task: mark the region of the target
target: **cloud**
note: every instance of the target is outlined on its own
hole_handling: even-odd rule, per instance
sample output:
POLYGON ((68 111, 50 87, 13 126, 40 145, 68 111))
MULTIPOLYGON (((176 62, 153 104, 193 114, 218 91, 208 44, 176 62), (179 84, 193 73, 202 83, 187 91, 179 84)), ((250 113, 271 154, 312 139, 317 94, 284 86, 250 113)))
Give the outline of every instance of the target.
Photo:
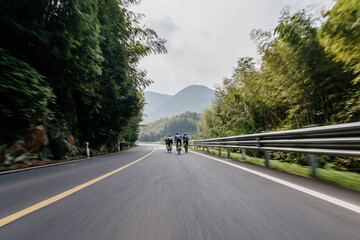
POLYGON ((156 92, 172 94, 189 85, 196 84, 204 85, 213 88, 215 84, 221 83, 224 77, 230 77, 237 60, 241 57, 249 56, 257 57, 256 48, 248 35, 253 28, 272 29, 276 26, 282 9, 286 6, 290 6, 293 11, 312 5, 312 9, 319 9, 323 6, 330 7, 333 0, 306 0, 300 1, 292 0, 181 0, 143 0, 141 4, 131 10, 145 14, 144 24, 152 28, 163 38, 167 39, 168 54, 150 56, 141 61, 141 66, 148 70, 148 76, 155 83, 147 89, 156 92))
POLYGON ((160 38, 171 39, 173 34, 179 29, 175 24, 172 19, 168 16, 164 16, 164 17, 151 20, 147 23, 148 26, 154 29, 156 29, 156 32, 162 37, 160 38))

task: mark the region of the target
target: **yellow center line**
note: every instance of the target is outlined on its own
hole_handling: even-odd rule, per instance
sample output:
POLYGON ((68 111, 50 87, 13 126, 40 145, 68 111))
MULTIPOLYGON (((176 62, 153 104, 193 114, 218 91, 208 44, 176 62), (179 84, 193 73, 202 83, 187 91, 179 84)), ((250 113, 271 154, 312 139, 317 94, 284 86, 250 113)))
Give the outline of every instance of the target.
POLYGON ((156 149, 154 147, 153 151, 146 155, 124 166, 110 172, 106 174, 96 178, 78 186, 66 191, 48 199, 31 206, 15 213, 1 219, 0 220, 0 227, 4 227, 3 226, 12 222, 26 215, 42 208, 53 203, 62 199, 80 190, 89 186, 110 176, 136 163, 142 160, 152 154, 156 149))

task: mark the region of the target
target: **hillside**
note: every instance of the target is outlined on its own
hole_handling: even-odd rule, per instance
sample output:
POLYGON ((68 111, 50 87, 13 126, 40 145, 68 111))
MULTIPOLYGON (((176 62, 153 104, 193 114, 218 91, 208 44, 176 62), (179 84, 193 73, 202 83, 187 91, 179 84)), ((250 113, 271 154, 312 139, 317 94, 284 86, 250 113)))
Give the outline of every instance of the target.
POLYGON ((145 91, 145 97, 146 103, 144 109, 144 118, 143 122, 146 123, 152 122, 161 118, 169 118, 179 114, 184 113, 188 111, 201 113, 205 108, 211 107, 211 102, 213 98, 214 92, 213 90, 207 87, 198 85, 194 85, 186 87, 173 96, 164 94, 157 93, 149 91, 145 91))
POLYGON ((193 112, 187 112, 182 114, 175 116, 171 118, 163 118, 148 124, 147 126, 142 127, 141 131, 139 135, 139 140, 145 142, 150 142, 159 141, 162 137, 170 135, 174 136, 178 131, 182 136, 185 132, 190 136, 197 134, 197 123, 200 118, 200 114, 193 112))
POLYGON ((158 93, 149 91, 145 91, 144 94, 144 96, 146 100, 146 104, 144 108, 144 114, 151 113, 155 112, 159 106, 171 99, 172 97, 171 95, 163 94, 158 93))

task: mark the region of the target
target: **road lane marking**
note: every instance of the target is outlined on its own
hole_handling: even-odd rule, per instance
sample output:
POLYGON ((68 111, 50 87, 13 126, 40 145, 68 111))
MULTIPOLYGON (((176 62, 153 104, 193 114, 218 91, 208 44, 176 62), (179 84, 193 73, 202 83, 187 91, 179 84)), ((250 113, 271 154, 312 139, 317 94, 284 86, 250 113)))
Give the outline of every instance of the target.
POLYGON ((96 178, 78 186, 66 191, 48 199, 36 204, 24 209, 6 217, 0 219, 0 228, 26 215, 42 208, 53 203, 62 199, 78 191, 87 187, 108 177, 134 164, 142 160, 152 154, 155 150, 155 148, 154 147, 153 151, 146 155, 124 166, 110 172, 106 174, 96 178))
POLYGON ((300 186, 272 176, 244 167, 231 163, 203 154, 192 151, 192 153, 194 153, 211 159, 220 162, 240 169, 259 176, 286 186, 291 188, 302 192, 312 196, 326 201, 355 212, 360 214, 360 206, 344 201, 316 191, 300 186))
POLYGON ((0 175, 4 175, 13 173, 26 171, 39 169, 49 167, 61 165, 74 163, 83 161, 92 160, 105 157, 110 156, 134 149, 136 147, 128 149, 118 152, 110 153, 102 155, 91 157, 87 157, 80 159, 66 161, 55 163, 51 163, 43 165, 36 166, 23 168, 12 170, 4 171, 0 172, 0 175))

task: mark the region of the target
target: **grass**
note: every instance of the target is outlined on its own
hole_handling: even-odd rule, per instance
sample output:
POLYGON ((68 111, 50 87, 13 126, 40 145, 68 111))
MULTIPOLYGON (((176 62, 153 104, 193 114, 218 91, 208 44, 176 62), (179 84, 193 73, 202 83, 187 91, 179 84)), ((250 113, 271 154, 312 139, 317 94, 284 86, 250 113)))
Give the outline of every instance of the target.
POLYGON ((351 172, 340 171, 332 169, 328 169, 324 168, 326 169, 318 169, 318 178, 322 180, 336 184, 341 186, 359 191, 360 191, 360 175, 359 173, 351 172))
MULTIPOLYGON (((351 189, 355 190, 360 191, 360 173, 342 171, 336 170, 329 167, 323 168, 317 168, 317 178, 322 180, 328 182, 345 187, 351 189)), ((310 167, 306 166, 299 165, 294 163, 283 162, 275 160, 270 160, 270 167, 278 170, 299 175, 306 177, 310 177, 310 167)), ((230 158, 236 160, 253 164, 261 166, 265 166, 265 160, 260 158, 253 157, 247 156, 245 160, 242 159, 242 154, 238 153, 231 153, 230 158)), ((227 151, 221 151, 221 157, 227 157, 227 151)), ((219 156, 218 148, 214 148, 214 155, 219 156)), ((209 153, 212 154, 212 149, 209 149, 209 153)), ((206 147, 203 152, 207 152, 206 147)), ((193 146, 190 147, 195 150, 193 146)), ((198 150, 202 152, 202 149, 198 150)))

